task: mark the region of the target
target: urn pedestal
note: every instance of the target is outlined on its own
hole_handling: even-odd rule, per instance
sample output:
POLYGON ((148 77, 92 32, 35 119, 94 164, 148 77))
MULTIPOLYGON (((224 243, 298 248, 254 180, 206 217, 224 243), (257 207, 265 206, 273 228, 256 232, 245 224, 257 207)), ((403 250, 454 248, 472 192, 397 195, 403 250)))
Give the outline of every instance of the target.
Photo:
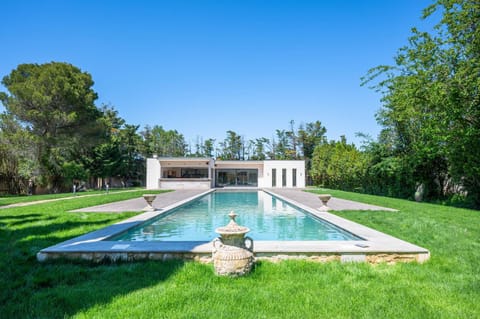
POLYGON ((147 203, 147 206, 142 210, 145 211, 153 211, 157 210, 153 207, 153 202, 156 198, 156 195, 152 194, 144 194, 143 197, 147 203))
POLYGON ((327 211, 331 209, 327 206, 328 201, 331 199, 331 195, 329 194, 322 194, 318 196, 321 202, 322 202, 322 206, 318 209, 321 211, 327 211))
POLYGON ((212 257, 216 274, 222 276, 242 276, 249 273, 254 265, 253 244, 253 240, 249 237, 245 237, 245 234, 250 231, 249 228, 243 226, 239 226, 235 221, 236 214, 232 211, 229 215, 231 219, 228 225, 223 227, 220 227, 215 230, 221 237, 215 239, 213 243, 213 248, 212 257))

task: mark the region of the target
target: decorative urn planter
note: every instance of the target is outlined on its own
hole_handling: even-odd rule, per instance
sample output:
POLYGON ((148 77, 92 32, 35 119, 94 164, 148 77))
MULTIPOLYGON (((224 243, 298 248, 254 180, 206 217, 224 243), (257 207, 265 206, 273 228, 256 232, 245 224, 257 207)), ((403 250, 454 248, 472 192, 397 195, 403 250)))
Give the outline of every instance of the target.
POLYGON ((228 215, 231 219, 228 225, 220 227, 215 230, 222 237, 216 238, 213 242, 213 248, 212 257, 214 265, 215 273, 222 276, 241 276, 249 273, 254 265, 253 246, 253 240, 249 237, 245 237, 245 234, 251 230, 246 227, 238 225, 235 221, 236 214, 233 211, 228 215))
POLYGON ((331 195, 329 194, 321 194, 318 196, 322 203, 322 208, 321 206, 319 210, 326 211, 330 209, 327 205, 328 201, 331 199, 331 195))
POLYGON ((147 206, 142 210, 145 211, 155 211, 156 209, 154 208, 152 202, 156 199, 156 195, 152 194, 144 194, 143 196, 146 202, 147 202, 147 206))

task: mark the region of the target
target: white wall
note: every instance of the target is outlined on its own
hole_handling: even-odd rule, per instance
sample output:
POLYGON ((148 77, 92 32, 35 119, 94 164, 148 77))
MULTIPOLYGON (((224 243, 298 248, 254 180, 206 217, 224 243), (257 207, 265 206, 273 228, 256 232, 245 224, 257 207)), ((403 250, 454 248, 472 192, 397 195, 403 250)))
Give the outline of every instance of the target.
POLYGON ((146 168, 147 169, 146 176, 146 188, 149 189, 158 189, 160 185, 159 184, 160 174, 161 170, 160 163, 157 158, 149 158, 147 159, 146 168))
POLYGON ((276 187, 284 187, 282 184, 282 169, 286 169, 286 185, 285 187, 290 188, 294 187, 293 184, 293 169, 296 169, 296 188, 305 188, 305 162, 302 160, 291 161, 287 160, 272 160, 270 161, 264 161, 264 167, 262 183, 260 185, 260 178, 259 181, 259 187, 272 187, 272 170, 276 169, 276 187))
MULTIPOLYGON (((234 161, 218 161, 216 169, 223 168, 258 168, 258 188, 264 187, 268 188, 272 187, 272 169, 276 168, 276 187, 282 187, 282 169, 286 169, 286 187, 289 188, 293 187, 293 169, 296 169, 296 188, 305 188, 305 162, 302 160, 293 161, 285 160, 269 160, 265 161, 254 161, 250 162, 234 161)), ((156 158, 149 158, 147 161, 147 172, 146 185, 147 189, 157 189, 163 187, 167 187, 167 183, 160 185, 161 171, 161 166, 160 161, 156 158)), ((186 181, 182 181, 176 180, 177 184, 173 183, 173 179, 168 187, 183 188, 204 188, 206 184, 195 182, 189 185, 186 181)), ((214 168, 214 163, 212 159, 206 166, 210 169, 214 168)), ((213 182, 214 176, 211 176, 211 180, 207 184, 211 182, 210 187, 213 187, 213 182)), ((185 165, 192 164, 187 162, 185 165)), ((178 165, 176 161, 174 166, 178 165)))
POLYGON ((162 179, 159 184, 161 189, 177 189, 175 190, 182 189, 210 189, 211 187, 211 181, 209 180, 204 180, 190 181, 179 179, 162 179))

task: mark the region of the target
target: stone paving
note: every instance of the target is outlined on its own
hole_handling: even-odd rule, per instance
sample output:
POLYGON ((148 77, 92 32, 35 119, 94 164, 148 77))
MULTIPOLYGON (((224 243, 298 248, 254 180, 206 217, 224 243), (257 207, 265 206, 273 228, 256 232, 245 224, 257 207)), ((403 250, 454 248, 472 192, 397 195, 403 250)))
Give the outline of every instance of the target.
MULTIPOLYGON (((147 206, 146 202, 142 197, 133 199, 127 200, 96 206, 84 208, 72 211, 73 212, 108 212, 115 213, 131 211, 141 211, 147 206)), ((169 206, 178 202, 194 196, 205 192, 207 190, 177 190, 175 191, 162 193, 155 196, 157 196, 152 205, 158 210, 162 210, 169 206)), ((148 194, 148 189, 144 192, 148 194)))
MULTIPOLYGON (((276 188, 274 189, 267 189, 272 193, 277 194, 300 203, 314 209, 321 208, 322 204, 318 197, 318 195, 310 192, 306 192, 298 189, 276 188)), ((338 198, 332 197, 328 202, 328 207, 332 210, 336 211, 345 210, 362 210, 385 211, 398 211, 394 209, 382 207, 338 198)))
MULTIPOLYGON (((110 212, 115 213, 129 211, 142 211, 146 204, 144 198, 133 199, 75 210, 72 212, 110 212)), ((303 191, 300 189, 274 188, 276 189, 268 189, 269 192, 279 195, 314 209, 318 209, 323 205, 316 194, 303 191)), ((175 203, 205 192, 205 190, 175 190, 175 191, 158 194, 153 204, 156 209, 161 210, 175 203)), ((332 197, 328 203, 328 207, 332 210, 367 210, 390 211, 397 211, 394 209, 388 208, 351 201, 332 197)))
MULTIPOLYGON (((141 211, 145 208, 146 204, 145 200, 141 197, 138 198, 101 205, 75 210, 72 212, 107 212, 116 213, 130 211, 141 211)), ((300 189, 278 188, 273 188, 268 191, 302 204, 311 208, 316 209, 320 208, 322 204, 319 199, 317 194, 306 192, 300 189)), ((202 193, 206 190, 191 190, 177 190, 156 195, 158 196, 153 203, 154 207, 160 210, 171 205, 202 193)), ((338 198, 332 197, 328 203, 328 207, 332 210, 368 210, 391 211, 397 211, 394 209, 388 208, 351 201, 338 198)), ((53 199, 29 202, 0 206, 0 209, 5 209, 13 207, 28 206, 47 202, 76 199, 82 196, 105 196, 105 194, 95 194, 91 195, 84 195, 53 199)), ((144 193, 148 193, 147 189, 144 193)))

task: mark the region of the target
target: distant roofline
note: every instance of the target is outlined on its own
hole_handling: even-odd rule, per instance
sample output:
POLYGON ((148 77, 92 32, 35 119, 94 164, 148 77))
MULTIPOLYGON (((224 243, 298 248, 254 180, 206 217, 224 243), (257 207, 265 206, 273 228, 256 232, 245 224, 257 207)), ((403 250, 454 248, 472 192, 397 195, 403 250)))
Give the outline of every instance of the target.
POLYGON ((204 157, 206 158, 200 157, 151 157, 160 161, 209 161, 214 159, 212 158, 204 157))
POLYGON ((223 160, 206 157, 152 157, 150 158, 156 159, 160 161, 211 161, 211 160, 217 163, 241 163, 260 164, 265 162, 278 161, 284 161, 282 162, 291 161, 306 161, 304 160, 275 160, 271 159, 259 160, 223 160))

